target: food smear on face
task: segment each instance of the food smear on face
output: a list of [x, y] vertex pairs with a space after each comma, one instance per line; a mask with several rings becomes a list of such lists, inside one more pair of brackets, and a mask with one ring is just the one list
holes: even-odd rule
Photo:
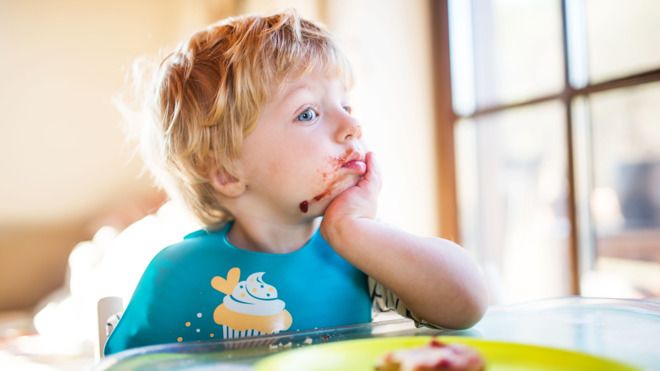
[[[357, 163], [365, 164], [362, 160], [355, 160], [349, 161], [350, 156], [355, 156], [355, 150], [351, 149], [347, 149], [340, 157], [330, 157], [328, 162], [332, 169], [330, 172], [325, 171], [321, 172], [323, 183], [328, 183], [328, 179], [331, 179], [329, 183], [324, 190], [324, 191], [316, 195], [310, 200], [303, 201], [298, 205], [301, 212], [306, 213], [308, 212], [310, 203], [318, 202], [332, 194], [341, 180], [339, 172], [343, 167], [355, 169]], [[366, 172], [366, 165], [357, 166], [358, 167], [364, 166], [364, 170], [360, 172], [362, 173]]]
[[327, 189], [322, 193], [320, 194], [315, 196], [313, 199], [315, 201], [319, 201], [324, 198], [331, 193], [332, 189]]

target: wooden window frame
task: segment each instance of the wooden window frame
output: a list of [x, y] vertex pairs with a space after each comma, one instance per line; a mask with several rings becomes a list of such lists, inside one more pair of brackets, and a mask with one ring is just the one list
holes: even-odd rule
[[570, 225], [569, 244], [570, 287], [572, 295], [580, 295], [580, 258], [579, 233], [592, 233], [580, 229], [577, 213], [576, 181], [573, 133], [574, 129], [572, 103], [576, 98], [585, 97], [595, 93], [660, 81], [660, 68], [653, 69], [595, 83], [588, 81], [584, 87], [574, 88], [570, 81], [571, 64], [569, 58], [569, 40], [567, 16], [567, 0], [561, 0], [562, 46], [564, 65], [564, 86], [560, 92], [510, 104], [501, 104], [478, 108], [469, 115], [459, 115], [453, 111], [451, 81], [451, 70], [449, 44], [449, 0], [430, 0], [432, 56], [434, 68], [433, 73], [435, 116], [435, 138], [437, 162], [437, 172], [439, 179], [438, 200], [439, 224], [438, 229], [442, 236], [461, 242], [460, 234], [454, 130], [460, 119], [471, 119], [516, 108], [529, 106], [550, 101], [562, 101], [565, 112], [565, 140], [567, 151], [567, 208]]

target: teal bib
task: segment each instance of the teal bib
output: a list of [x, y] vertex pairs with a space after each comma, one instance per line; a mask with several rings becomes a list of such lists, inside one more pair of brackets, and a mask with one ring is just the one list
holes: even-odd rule
[[130, 348], [163, 343], [231, 339], [257, 335], [370, 322], [372, 305], [367, 288], [367, 276], [334, 252], [318, 231], [302, 248], [287, 254], [268, 254], [240, 249], [232, 245], [226, 237], [231, 224], [215, 232], [198, 231], [186, 236], [184, 240], [161, 251], [151, 262], [145, 271], [120, 321], [106, 343], [104, 354], [108, 355]]

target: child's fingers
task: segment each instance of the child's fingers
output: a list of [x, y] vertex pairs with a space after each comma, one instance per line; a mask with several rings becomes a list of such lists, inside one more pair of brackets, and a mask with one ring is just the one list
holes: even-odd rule
[[380, 172], [380, 169], [374, 157], [373, 152], [367, 152], [365, 160], [367, 167], [367, 171], [363, 177], [358, 184], [359, 187], [364, 188], [370, 192], [378, 193], [381, 189], [382, 183]]

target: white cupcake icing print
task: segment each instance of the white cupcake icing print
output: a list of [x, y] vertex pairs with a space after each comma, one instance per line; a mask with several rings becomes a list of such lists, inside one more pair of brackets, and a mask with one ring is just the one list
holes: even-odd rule
[[268, 284], [263, 281], [263, 276], [266, 272], [258, 272], [251, 274], [245, 281], [241, 281], [233, 288], [231, 295], [224, 296], [223, 303], [230, 309], [240, 313], [263, 316], [269, 316], [280, 312], [284, 309], [285, 305], [284, 301], [278, 299], [277, 289], [273, 286]]
[[275, 287], [264, 282], [263, 277], [266, 272], [259, 272], [249, 275], [245, 281], [240, 281], [240, 268], [234, 267], [227, 272], [226, 277], [214, 276], [211, 281], [211, 286], [218, 291], [225, 294], [221, 304], [214, 310], [213, 315], [214, 322], [222, 327], [223, 339], [243, 338], [242, 337], [276, 333], [287, 330], [291, 327], [293, 319], [291, 315], [285, 308], [285, 302], [278, 298], [278, 292]]

